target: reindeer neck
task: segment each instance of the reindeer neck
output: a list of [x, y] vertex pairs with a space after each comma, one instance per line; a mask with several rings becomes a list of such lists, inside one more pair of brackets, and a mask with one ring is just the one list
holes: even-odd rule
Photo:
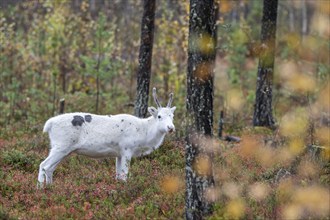
[[146, 145], [153, 148], [157, 149], [161, 144], [165, 136], [165, 133], [163, 133], [157, 130], [157, 123], [156, 119], [152, 116], [151, 117], [144, 119], [146, 124], [147, 124], [147, 130]]

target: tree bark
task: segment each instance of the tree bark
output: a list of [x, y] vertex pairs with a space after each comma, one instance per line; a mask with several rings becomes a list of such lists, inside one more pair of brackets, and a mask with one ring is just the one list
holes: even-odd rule
[[[204, 216], [211, 213], [212, 209], [212, 204], [208, 202], [205, 196], [206, 190], [214, 184], [212, 172], [212, 153], [206, 149], [205, 143], [201, 140], [206, 136], [211, 137], [213, 126], [213, 85], [216, 39], [216, 10], [213, 0], [190, 0], [189, 38], [188, 62], [187, 79], [187, 121], [186, 152], [186, 219], [200, 219]], [[203, 161], [209, 162], [209, 171], [202, 173], [198, 171], [199, 162], [197, 158], [207, 158]]]
[[307, 11], [307, 5], [306, 0], [302, 0], [301, 5], [302, 3], [301, 9], [301, 13], [302, 21], [301, 32], [303, 38], [306, 34], [307, 35], [308, 22]]
[[268, 127], [272, 128], [275, 124], [272, 113], [272, 91], [273, 77], [274, 67], [275, 49], [276, 27], [278, 0], [264, 0], [264, 4], [262, 21], [261, 34], [261, 52], [259, 56], [259, 61], [257, 81], [256, 97], [255, 104], [253, 122], [253, 126], [261, 126]]
[[148, 101], [150, 78], [151, 73], [152, 53], [153, 46], [154, 28], [155, 6], [155, 0], [144, 0], [144, 8], [141, 25], [141, 41], [139, 55], [139, 64], [137, 78], [137, 92], [135, 106], [135, 115], [138, 117], [146, 117], [148, 105]]
[[289, 12], [289, 28], [290, 32], [293, 32], [291, 33], [295, 32], [295, 10], [292, 2], [289, 2], [288, 6], [289, 10], [288, 8]]
[[64, 113], [65, 105], [65, 100], [63, 97], [61, 100], [60, 98], [60, 103], [59, 114], [63, 114]]

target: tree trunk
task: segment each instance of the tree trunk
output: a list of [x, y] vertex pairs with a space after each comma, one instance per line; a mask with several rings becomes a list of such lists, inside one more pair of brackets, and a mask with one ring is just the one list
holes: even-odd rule
[[[66, 58], [65, 54], [62, 54], [60, 60], [60, 79], [62, 83], [62, 91], [65, 95], [66, 93], [67, 82], [66, 79], [67, 81], [67, 76], [68, 68], [66, 68]], [[66, 49], [61, 49], [64, 50]]]
[[137, 78], [137, 93], [135, 107], [135, 115], [142, 118], [146, 117], [148, 105], [148, 99], [150, 79], [151, 72], [152, 54], [153, 45], [154, 29], [155, 5], [155, 0], [144, 0], [144, 8], [141, 25], [141, 41], [139, 55], [139, 64]]
[[[98, 48], [97, 63], [95, 68], [96, 72], [96, 96], [95, 111], [97, 115], [99, 111], [99, 104], [100, 86], [100, 72], [101, 56], [101, 43], [103, 39], [100, 35], [98, 38]], [[110, 87], [113, 88], [113, 86]]]
[[65, 105], [65, 100], [63, 97], [61, 100], [60, 98], [60, 103], [59, 114], [63, 114], [64, 113]]
[[[187, 79], [187, 121], [186, 152], [186, 219], [200, 219], [204, 216], [211, 213], [212, 209], [212, 205], [205, 197], [205, 191], [214, 184], [212, 172], [212, 153], [206, 149], [205, 143], [199, 139], [206, 136], [211, 137], [213, 126], [213, 83], [216, 40], [216, 31], [215, 27], [216, 17], [216, 10], [213, 0], [190, 0], [189, 38], [188, 64]], [[207, 163], [208, 170], [202, 172], [198, 170], [198, 167], [203, 161]]]
[[301, 5], [302, 3], [301, 10], [302, 24], [301, 29], [302, 39], [304, 42], [304, 39], [308, 32], [308, 22], [307, 9], [307, 5], [306, 0], [302, 0]]
[[295, 10], [292, 2], [289, 2], [288, 6], [289, 8], [289, 28], [290, 32], [293, 32], [291, 33], [295, 32]]
[[100, 84], [99, 75], [97, 75], [96, 78], [96, 99], [95, 108], [95, 112], [98, 113], [99, 111], [99, 102], [100, 88]]
[[259, 56], [259, 61], [257, 81], [256, 97], [254, 113], [253, 122], [253, 126], [257, 126], [274, 127], [274, 121], [272, 113], [272, 88], [273, 80], [274, 64], [275, 50], [276, 28], [277, 10], [278, 4], [277, 0], [268, 1], [270, 0], [264, 0], [264, 4], [262, 21], [261, 34], [261, 52]]
[[56, 100], [57, 86], [56, 87], [57, 81], [57, 74], [55, 73], [53, 73], [53, 103], [52, 116], [53, 116], [55, 115], [55, 111], [56, 107], [55, 108], [56, 104]]

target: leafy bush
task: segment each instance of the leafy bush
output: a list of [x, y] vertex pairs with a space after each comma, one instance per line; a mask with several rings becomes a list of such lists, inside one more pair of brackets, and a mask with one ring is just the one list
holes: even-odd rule
[[4, 165], [8, 165], [16, 169], [24, 170], [24, 171], [28, 172], [32, 172], [36, 170], [38, 166], [37, 162], [39, 162], [33, 155], [29, 155], [29, 156], [20, 151], [16, 150], [13, 150], [9, 151], [5, 151], [2, 156], [2, 160]]
[[11, 216], [7, 213], [7, 211], [6, 213], [2, 207], [2, 205], [0, 205], [0, 219], [3, 220], [14, 220], [18, 218], [9, 217]]

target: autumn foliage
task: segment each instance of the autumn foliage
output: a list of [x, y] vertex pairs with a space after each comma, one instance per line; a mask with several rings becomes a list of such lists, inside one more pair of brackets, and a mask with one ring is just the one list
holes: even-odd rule
[[[185, 179], [185, 134], [186, 78], [187, 70], [189, 1], [156, 1], [155, 30], [152, 65], [151, 86], [159, 88], [159, 97], [165, 99], [170, 92], [175, 92], [174, 103], [177, 107], [175, 119], [176, 133], [168, 137], [164, 145], [152, 154], [132, 161], [130, 178], [127, 183], [115, 182], [115, 163], [113, 159], [94, 160], [73, 154], [61, 163], [54, 174], [55, 183], [49, 188], [37, 190], [37, 174], [40, 162], [48, 155], [48, 137], [41, 132], [45, 120], [59, 111], [59, 99], [65, 98], [65, 112], [79, 111], [103, 114], [133, 113], [135, 98], [142, 1], [86, 1], [47, 0], [15, 1], [4, 0], [0, 10], [0, 219], [184, 219]], [[224, 112], [224, 136], [238, 136], [241, 142], [230, 142], [214, 137], [202, 137], [194, 139], [212, 155], [202, 155], [193, 162], [193, 167], [201, 175], [214, 174], [215, 185], [205, 190], [206, 199], [214, 204], [211, 219], [328, 219], [330, 212], [330, 139], [329, 26], [329, 1], [281, 1], [278, 13], [273, 86], [273, 113], [275, 121], [275, 128], [252, 127], [252, 121], [258, 63], [258, 57], [264, 48], [259, 39], [262, 8], [261, 1], [225, 1], [218, 1], [217, 38], [216, 59], [214, 75], [214, 134], [216, 134], [220, 111]], [[198, 44], [206, 54], [211, 43], [208, 38], [202, 38]], [[197, 73], [203, 78], [205, 72], [209, 71], [209, 64], [198, 66]]]

